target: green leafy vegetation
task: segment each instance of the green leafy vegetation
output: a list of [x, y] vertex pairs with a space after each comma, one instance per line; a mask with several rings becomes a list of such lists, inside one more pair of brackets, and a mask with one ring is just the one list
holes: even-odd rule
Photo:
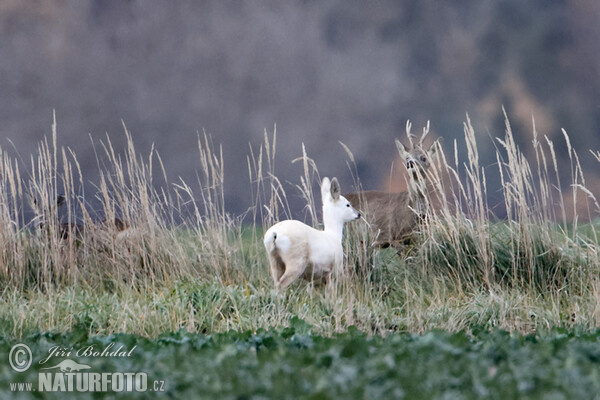
[[[204, 335], [181, 331], [151, 339], [125, 334], [91, 337], [84, 331], [76, 330], [69, 334], [35, 334], [21, 340], [31, 347], [35, 362], [32, 368], [23, 374], [14, 373], [7, 365], [0, 365], [0, 374], [5, 382], [37, 382], [39, 369], [38, 360], [47, 355], [50, 347], [58, 345], [76, 349], [91, 345], [101, 350], [111, 343], [133, 351], [130, 357], [117, 358], [78, 357], [77, 362], [92, 366], [90, 371], [115, 372], [146, 372], [150, 381], [165, 380], [163, 397], [190, 398], [269, 398], [294, 399], [299, 398], [322, 399], [347, 398], [351, 399], [432, 398], [586, 398], [600, 390], [598, 363], [600, 359], [600, 333], [568, 333], [563, 330], [553, 330], [538, 336], [523, 336], [496, 330], [479, 329], [468, 334], [432, 331], [422, 335], [394, 334], [386, 336], [368, 336], [353, 327], [344, 333], [324, 337], [312, 334], [312, 327], [300, 319], [293, 319], [289, 326], [276, 329]], [[8, 353], [12, 342], [0, 339], [1, 353]], [[61, 393], [51, 394], [47, 398], [65, 396]], [[140, 393], [138, 397], [145, 397], [149, 393]], [[52, 366], [61, 359], [55, 358]]]

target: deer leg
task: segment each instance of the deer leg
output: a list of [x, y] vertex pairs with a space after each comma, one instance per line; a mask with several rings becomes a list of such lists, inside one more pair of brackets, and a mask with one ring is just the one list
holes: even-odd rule
[[327, 275], [324, 278], [327, 290], [332, 294], [336, 294], [338, 289], [343, 283], [347, 277], [347, 273], [344, 267], [343, 259], [343, 255], [337, 255], [334, 261], [331, 272]]
[[305, 269], [295, 265], [289, 265], [288, 263], [285, 273], [281, 276], [280, 280], [276, 284], [276, 289], [284, 289], [301, 276]]
[[269, 255], [270, 272], [274, 282], [275, 286], [276, 286], [284, 273], [286, 269], [286, 266], [282, 259], [277, 255]]

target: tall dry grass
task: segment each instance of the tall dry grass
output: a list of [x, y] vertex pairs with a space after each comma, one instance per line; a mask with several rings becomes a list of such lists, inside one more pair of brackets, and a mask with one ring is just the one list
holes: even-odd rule
[[[536, 158], [532, 164], [517, 145], [507, 117], [504, 138], [497, 138], [496, 158], [506, 216], [506, 220], [497, 220], [488, 202], [486, 170], [480, 161], [475, 132], [468, 117], [464, 129], [467, 153], [466, 162], [459, 164], [458, 146], [454, 142], [454, 153], [449, 160], [442, 151], [434, 169], [427, 171], [426, 179], [430, 186], [429, 195], [432, 217], [417, 233], [418, 246], [408, 251], [411, 268], [419, 272], [421, 281], [437, 277], [459, 291], [474, 292], [482, 289], [493, 292], [509, 287], [516, 287], [536, 295], [551, 296], [562, 292], [580, 296], [595, 296], [599, 261], [597, 226], [594, 222], [581, 225], [578, 220], [594, 221], [598, 214], [598, 204], [591, 190], [587, 188], [577, 153], [570, 145], [568, 135], [563, 131], [567, 150], [571, 161], [571, 181], [566, 186], [560, 178], [554, 143], [545, 136], [541, 142], [534, 125], [532, 144]], [[572, 211], [575, 216], [572, 222], [566, 219], [564, 186], [571, 188], [572, 204], [586, 203], [588, 214], [579, 216], [577, 208]]]
[[[412, 243], [398, 255], [394, 251], [375, 249], [367, 225], [350, 224], [344, 238], [347, 272], [332, 293], [302, 282], [281, 294], [273, 291], [261, 238], [263, 230], [278, 221], [300, 215], [309, 224], [319, 226], [321, 203], [313, 191], [322, 178], [317, 163], [301, 148], [301, 156], [294, 160], [304, 172], [295, 187], [286, 187], [276, 170], [277, 135], [265, 132], [262, 146], [250, 147], [247, 159], [250, 201], [248, 211], [239, 217], [228, 214], [225, 207], [223, 149], [206, 134], [198, 136], [197, 182], [169, 181], [161, 157], [153, 148], [149, 155], [139, 155], [126, 128], [127, 149], [122, 153], [116, 151], [108, 138], [96, 144], [99, 178], [91, 193], [76, 156], [70, 149], [57, 147], [56, 121], [50, 139], [42, 141], [27, 165], [0, 150], [0, 272], [2, 321], [10, 320], [13, 333], [38, 325], [42, 329], [60, 329], [62, 320], [70, 327], [83, 323], [93, 332], [129, 331], [149, 335], [180, 328], [202, 331], [255, 328], [284, 323], [293, 315], [299, 315], [327, 334], [354, 325], [368, 332], [381, 333], [398, 330], [421, 331], [435, 327], [454, 330], [481, 324], [525, 331], [555, 324], [583, 324], [596, 327], [600, 321], [598, 225], [579, 220], [593, 221], [599, 211], [597, 201], [586, 184], [577, 154], [563, 133], [570, 160], [571, 182], [561, 182], [554, 143], [534, 130], [532, 138], [535, 160], [527, 160], [515, 140], [507, 117], [505, 136], [497, 139], [496, 160], [507, 219], [496, 219], [488, 202], [487, 161], [480, 160], [476, 132], [467, 117], [464, 127], [466, 150], [465, 163], [457, 145], [440, 152], [436, 167], [427, 172], [431, 218], [414, 233]], [[566, 187], [574, 198], [573, 204], [588, 202], [588, 214], [567, 221]], [[351, 150], [343, 145], [356, 189], [361, 187]], [[292, 211], [288, 192], [300, 193], [305, 208]], [[128, 222], [128, 229], [120, 231], [112, 222], [116, 217]], [[66, 203], [59, 209], [55, 199], [63, 193]], [[77, 223], [63, 235], [65, 223]], [[27, 208], [34, 210], [34, 219], [27, 218]], [[56, 306], [44, 308], [46, 298]]]
[[[2, 267], [0, 277], [3, 287], [45, 289], [67, 285], [82, 285], [93, 288], [112, 289], [116, 286], [138, 287], [188, 277], [217, 276], [224, 281], [234, 281], [237, 261], [234, 256], [241, 252], [240, 243], [241, 222], [226, 213], [224, 204], [222, 152], [215, 152], [208, 134], [198, 138], [200, 170], [196, 193], [186, 182], [169, 183], [160, 155], [153, 149], [146, 158], [136, 152], [130, 133], [125, 129], [127, 147], [124, 154], [117, 153], [108, 139], [95, 145], [98, 160], [99, 182], [92, 182], [95, 189], [90, 200], [84, 188], [88, 187], [75, 154], [68, 149], [57, 147], [56, 121], [52, 127], [52, 139], [41, 142], [36, 154], [32, 156], [27, 175], [23, 177], [20, 163], [0, 150], [2, 161], [0, 168], [0, 235], [2, 239]], [[115, 217], [126, 222], [128, 228], [122, 231], [114, 225]], [[26, 220], [27, 208], [33, 210], [34, 218]], [[56, 199], [64, 195], [64, 205], [60, 208]]]

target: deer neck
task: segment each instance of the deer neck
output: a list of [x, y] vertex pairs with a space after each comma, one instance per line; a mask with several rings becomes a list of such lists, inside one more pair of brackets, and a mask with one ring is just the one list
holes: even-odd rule
[[334, 237], [341, 242], [343, 235], [344, 223], [343, 221], [339, 221], [333, 218], [329, 214], [324, 213], [323, 221], [324, 223], [324, 232]]
[[417, 214], [421, 216], [425, 216], [429, 212], [428, 191], [428, 185], [424, 182], [420, 180], [414, 179], [409, 179], [409, 204]]

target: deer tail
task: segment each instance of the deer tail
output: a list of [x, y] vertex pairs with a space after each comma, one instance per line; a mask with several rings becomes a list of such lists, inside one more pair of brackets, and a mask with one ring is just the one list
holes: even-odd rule
[[268, 231], [264, 239], [264, 244], [267, 251], [270, 254], [278, 250], [284, 253], [288, 250], [291, 244], [290, 239], [286, 236], [282, 234], [278, 234], [275, 230], [271, 231]]
[[274, 230], [269, 232], [268, 231], [264, 238], [264, 245], [267, 251], [267, 253], [271, 254], [276, 248], [276, 244], [277, 234]]

